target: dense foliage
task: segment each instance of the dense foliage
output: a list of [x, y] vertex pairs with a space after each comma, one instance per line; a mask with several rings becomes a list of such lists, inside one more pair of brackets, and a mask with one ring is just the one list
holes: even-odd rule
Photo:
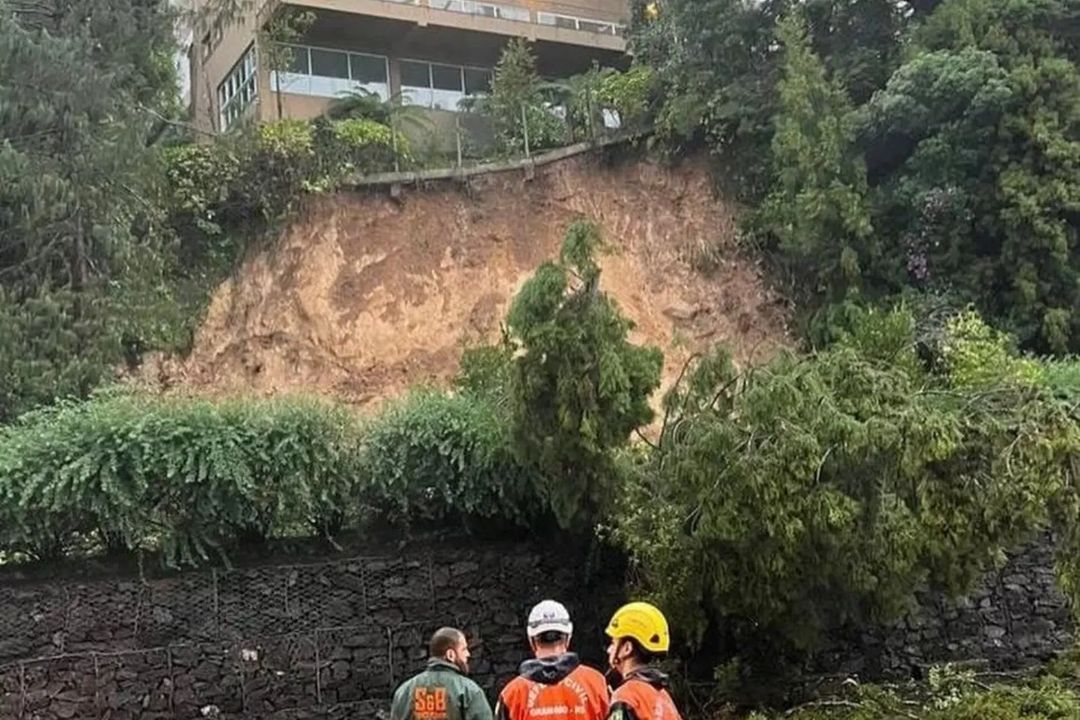
[[[950, 720], [1064, 720], [1077, 717], [1080, 712], [1080, 695], [1060, 679], [1048, 677], [1013, 686], [1000, 685], [989, 687], [980, 682], [969, 672], [958, 672], [947, 667], [932, 669], [929, 685], [924, 688], [902, 688], [906, 693], [893, 689], [870, 686], [856, 689], [845, 696], [823, 699], [786, 713], [782, 717], [798, 720]], [[748, 720], [766, 720], [765, 716], [753, 713]]]
[[219, 401], [106, 394], [82, 403], [67, 403], [30, 413], [0, 431], [0, 546], [9, 555], [48, 559], [93, 548], [162, 550], [171, 562], [193, 562], [240, 540], [291, 534], [308, 534], [325, 527], [330, 513], [337, 511], [359, 479], [360, 457], [356, 422], [345, 409], [307, 400], [253, 401]]
[[[705, 141], [723, 163], [732, 186], [751, 202], [770, 197], [754, 215], [753, 234], [786, 272], [777, 280], [791, 289], [802, 311], [813, 312], [841, 300], [873, 300], [908, 290], [950, 295], [958, 307], [972, 301], [993, 324], [1016, 335], [1024, 347], [1060, 353], [1080, 349], [1076, 303], [1078, 188], [1076, 167], [1080, 154], [1080, 72], [1077, 67], [1076, 7], [1063, 0], [820, 0], [747, 3], [740, 0], [668, 0], [657, 19], [640, 21], [635, 40], [640, 59], [656, 67], [666, 92], [658, 112], [658, 131], [676, 146]], [[808, 45], [791, 28], [801, 22], [809, 26]]]
[[171, 65], [174, 48], [173, 13], [167, 2], [80, 0], [68, 3], [0, 3], [0, 193], [0, 354], [0, 422], [59, 395], [86, 393], [123, 357], [124, 348], [155, 337], [153, 310], [170, 301], [162, 279], [169, 269], [167, 245], [155, 230], [159, 219], [152, 202], [157, 175], [151, 146], [164, 132], [160, 119], [174, 111], [176, 88]]
[[542, 473], [546, 495], [561, 526], [584, 527], [609, 507], [615, 490], [611, 451], [625, 445], [635, 429], [648, 423], [653, 415], [647, 398], [659, 386], [662, 355], [658, 349], [637, 347], [626, 340], [633, 324], [622, 315], [613, 301], [599, 289], [600, 270], [595, 257], [600, 245], [599, 230], [593, 225], [578, 222], [568, 230], [559, 260], [542, 265], [514, 299], [507, 318], [509, 346], [514, 355], [510, 384], [511, 424], [519, 458]]
[[513, 39], [507, 45], [494, 71], [490, 93], [473, 101], [471, 108], [490, 117], [494, 124], [497, 142], [503, 152], [521, 155], [527, 146], [532, 152], [565, 144], [567, 137], [566, 126], [554, 113], [546, 101], [544, 87], [536, 66], [536, 58], [528, 42], [523, 39]]
[[543, 502], [537, 496], [538, 485], [535, 473], [516, 461], [507, 427], [498, 409], [485, 398], [468, 392], [452, 395], [428, 391], [416, 393], [393, 405], [378, 416], [364, 434], [365, 470], [382, 502], [372, 508], [384, 517], [408, 523], [444, 525], [447, 521], [474, 518], [524, 524], [546, 515]]
[[364, 118], [320, 119], [312, 121], [290, 119], [264, 124], [237, 134], [223, 137], [212, 144], [182, 144], [167, 150], [166, 169], [170, 193], [166, 200], [171, 222], [194, 255], [207, 256], [207, 244], [238, 241], [255, 236], [291, 211], [306, 195], [334, 189], [357, 172], [393, 169], [395, 160], [408, 161], [408, 145], [404, 138], [394, 138], [388, 125]]
[[[691, 643], [713, 642], [712, 652], [725, 653], [736, 647], [750, 659], [770, 664], [784, 656], [782, 651], [813, 648], [824, 632], [843, 626], [895, 618], [913, 602], [915, 589], [928, 582], [960, 593], [1009, 549], [1050, 525], [1058, 508], [1073, 507], [1072, 461], [1080, 447], [1072, 407], [1059, 402], [1037, 364], [1012, 356], [1002, 338], [971, 315], [954, 316], [933, 340], [919, 341], [910, 313], [900, 312], [867, 314], [834, 347], [805, 356], [783, 355], [760, 367], [739, 372], [723, 353], [702, 360], [685, 383], [666, 400], [667, 421], [656, 450], [627, 460], [628, 483], [614, 523], [614, 535], [636, 558], [643, 581], [668, 607]], [[1068, 578], [1075, 553], [1067, 549], [1061, 557]]]

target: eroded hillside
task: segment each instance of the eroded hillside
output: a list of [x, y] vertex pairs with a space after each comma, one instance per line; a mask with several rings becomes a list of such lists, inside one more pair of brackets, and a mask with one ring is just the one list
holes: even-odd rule
[[[314, 201], [273, 246], [251, 254], [235, 277], [217, 290], [189, 357], [153, 362], [145, 368], [148, 378], [167, 387], [183, 386], [197, 391], [318, 392], [367, 407], [416, 385], [445, 383], [455, 373], [463, 346], [496, 337], [510, 298], [541, 262], [557, 253], [564, 230], [577, 217], [598, 222], [612, 251], [602, 259], [602, 285], [636, 323], [634, 341], [659, 345], [665, 353], [665, 387], [672, 382], [691, 353], [719, 342], [729, 343], [743, 362], [764, 357], [784, 339], [783, 311], [762, 284], [757, 268], [736, 254], [732, 214], [713, 194], [705, 166], [693, 163], [670, 168], [643, 161], [625, 161], [611, 167], [597, 157], [580, 156], [539, 169], [530, 181], [518, 172], [473, 179], [467, 188], [450, 182], [427, 188], [408, 188], [395, 200], [386, 191], [338, 195]], [[710, 264], [708, 273], [694, 268]]]

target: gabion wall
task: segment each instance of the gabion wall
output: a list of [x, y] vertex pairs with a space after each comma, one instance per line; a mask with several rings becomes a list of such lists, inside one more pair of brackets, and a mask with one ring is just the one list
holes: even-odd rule
[[[576, 618], [575, 648], [598, 668], [603, 664], [602, 623], [623, 598], [621, 569], [597, 562], [587, 570], [586, 550], [535, 544], [452, 545], [440, 543], [392, 553], [305, 563], [209, 570], [148, 579], [113, 574], [101, 579], [13, 579], [11, 574], [0, 575], [0, 720], [109, 720], [219, 717], [234, 719], [374, 719], [387, 711], [393, 688], [424, 664], [426, 639], [439, 625], [455, 625], [467, 631], [474, 649], [473, 674], [493, 699], [527, 653], [523, 629], [529, 607], [550, 596], [566, 602]], [[936, 662], [976, 660], [1001, 670], [1040, 664], [1074, 642], [1070, 608], [1056, 586], [1049, 539], [1014, 554], [1004, 568], [985, 577], [968, 597], [957, 600], [922, 592], [920, 606], [900, 623], [838, 640], [809, 666], [817, 673], [851, 673], [867, 678], [918, 676]]]
[[358, 557], [317, 563], [192, 572], [158, 579], [118, 578], [72, 582], [0, 580], [0, 718], [6, 720], [199, 718], [219, 712], [226, 718], [369, 718], [386, 711], [395, 685], [424, 666], [426, 640], [439, 625], [454, 625], [466, 630], [474, 650], [473, 676], [493, 697], [528, 652], [524, 637], [525, 618], [531, 604], [549, 596], [563, 600], [575, 614], [577, 643], [585, 657], [601, 659], [600, 620], [619, 603], [619, 582], [590, 582], [584, 573], [583, 554], [549, 556], [534, 547], [517, 545], [479, 548], [428, 547], [393, 556]]

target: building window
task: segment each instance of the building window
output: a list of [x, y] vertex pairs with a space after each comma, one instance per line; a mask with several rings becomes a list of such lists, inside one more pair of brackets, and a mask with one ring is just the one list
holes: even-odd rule
[[495, 3], [472, 0], [428, 0], [432, 8], [467, 14], [479, 15], [486, 17], [527, 22], [531, 20], [528, 8], [514, 7]]
[[487, 69], [410, 60], [401, 60], [401, 79], [404, 103], [445, 110], [458, 110], [460, 101], [468, 96], [486, 93], [490, 90], [491, 71]]
[[[280, 90], [287, 93], [320, 97], [336, 98], [347, 92], [362, 89], [375, 94], [384, 100], [389, 99], [388, 62], [385, 56], [298, 45], [286, 45], [292, 51], [288, 70], [280, 73]], [[271, 72], [271, 88], [278, 89], [278, 72]]]
[[238, 119], [257, 97], [257, 68], [255, 47], [251, 45], [218, 87], [218, 99], [221, 129], [227, 129]]
[[624, 34], [623, 26], [612, 22], [595, 20], [573, 16], [544, 12], [537, 12], [537, 23], [566, 29], [577, 30], [599, 34], [620, 36]]

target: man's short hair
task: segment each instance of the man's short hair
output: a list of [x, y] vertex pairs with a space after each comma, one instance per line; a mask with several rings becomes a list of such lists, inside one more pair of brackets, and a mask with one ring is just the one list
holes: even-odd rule
[[639, 663], [646, 664], [650, 664], [664, 656], [662, 653], [654, 653], [644, 648], [636, 639], [627, 637], [623, 639], [630, 644], [632, 651], [632, 655]]
[[448, 651], [457, 647], [465, 641], [465, 637], [463, 632], [455, 628], [449, 627], [444, 627], [437, 630], [431, 638], [429, 645], [429, 656], [433, 658], [441, 658], [445, 657]]

